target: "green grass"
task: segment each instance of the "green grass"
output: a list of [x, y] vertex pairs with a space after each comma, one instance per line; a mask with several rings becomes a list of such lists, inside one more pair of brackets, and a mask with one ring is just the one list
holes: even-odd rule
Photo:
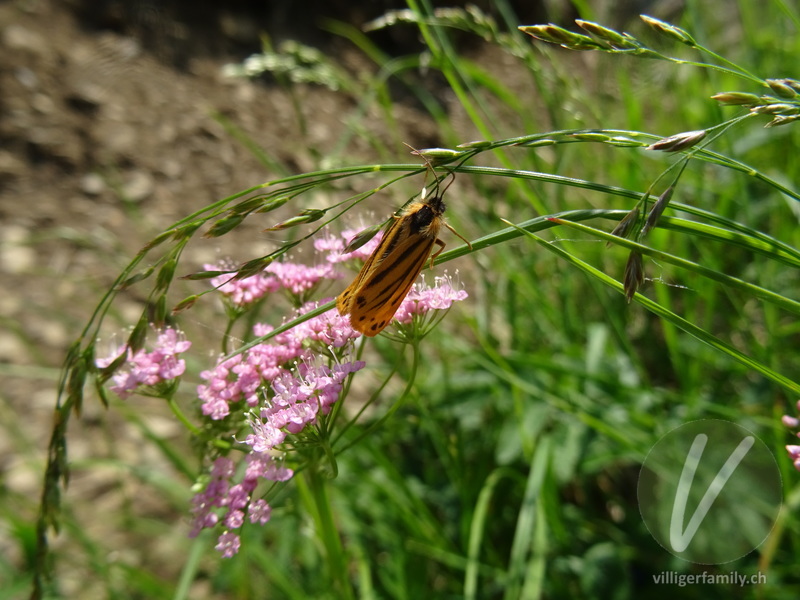
[[[499, 25], [451, 12], [445, 20], [413, 18], [427, 46], [425, 61], [442, 78], [459, 107], [448, 107], [416, 77], [420, 55], [388, 59], [362, 34], [340, 23], [327, 24], [383, 67], [374, 74], [338, 82], [341, 93], [358, 100], [340, 144], [342, 152], [320, 157], [318, 172], [287, 177], [233, 195], [175, 224], [159, 246], [148, 248], [120, 275], [120, 283], [134, 276], [150, 303], [140, 327], [181, 299], [166, 295], [185, 244], [196, 232], [235, 236], [242, 217], [284, 201], [291, 215], [317, 208], [287, 233], [295, 244], [312, 237], [320, 226], [363, 211], [378, 190], [402, 202], [415, 192], [420, 165], [390, 162], [403, 147], [389, 84], [403, 86], [429, 113], [442, 147], [452, 148], [478, 138], [488, 143], [464, 148], [452, 163], [458, 182], [448, 194], [448, 219], [474, 246], [450, 248], [436, 263], [459, 269], [470, 298], [453, 309], [434, 333], [412, 348], [379, 337], [367, 343], [368, 370], [356, 374], [345, 405], [352, 411], [381, 389], [369, 411], [346, 432], [343, 443], [358, 442], [336, 456], [338, 476], [331, 480], [313, 464], [271, 494], [273, 520], [264, 527], [245, 526], [241, 553], [229, 561], [217, 558], [213, 535], [187, 541], [188, 495], [199, 464], [182, 431], [163, 437], [148, 421], [141, 405], [109, 399], [111, 416], [139, 429], [151, 460], [132, 465], [115, 456], [105, 465], [86, 458], [70, 467], [83, 473], [105, 467], [120, 472], [112, 484], [128, 488], [114, 518], [132, 548], [159, 535], [153, 559], [132, 560], [108, 552], [118, 544], [94, 533], [74, 483], [61, 500], [67, 505], [58, 520], [77, 551], [69, 555], [53, 547], [57, 574], [91, 572], [98, 597], [377, 598], [574, 598], [794, 598], [799, 584], [796, 566], [798, 477], [781, 447], [793, 439], [778, 421], [800, 395], [798, 336], [798, 214], [796, 125], [764, 129], [768, 115], [715, 128], [743, 111], [708, 99], [720, 91], [769, 92], [745, 78], [692, 65], [611, 53], [571, 53], [522, 35], [507, 6], [498, 2]], [[786, 507], [768, 542], [734, 563], [705, 567], [676, 559], [653, 541], [639, 515], [635, 489], [640, 465], [656, 440], [682, 423], [703, 418], [729, 419], [750, 429], [772, 449], [783, 475]], [[798, 15], [778, 0], [763, 3], [737, 2], [738, 19], [726, 20], [705, 2], [690, 3], [680, 25], [704, 45], [763, 79], [793, 75], [798, 51]], [[652, 188], [652, 200], [673, 184], [674, 196], [657, 228], [644, 238], [607, 242], [610, 229]], [[514, 60], [520, 80], [502, 81], [489, 66], [462, 56], [452, 41], [454, 25], [478, 32]], [[665, 571], [766, 573], [766, 586], [654, 586], [653, 575]], [[643, 150], [659, 137], [705, 128], [720, 134], [711, 145], [671, 154]], [[664, 54], [695, 62], [713, 59], [634, 23], [633, 34]], [[628, 304], [621, 284], [630, 251], [642, 250], [647, 281]], [[3, 518], [29, 565], [36, 565], [31, 524], [14, 520], [11, 503]], [[176, 403], [197, 424], [191, 395], [209, 345], [195, 355]], [[91, 357], [100, 323], [93, 322], [73, 351], [72, 374], [94, 376], [81, 361]], [[353, 167], [344, 150], [353, 137], [368, 142], [379, 160]], [[328, 209], [314, 203], [315, 190], [362, 190]], [[369, 109], [384, 116], [388, 137], [366, 134], [359, 122]], [[152, 515], [142, 510], [138, 500], [151, 495], [169, 501]], [[27, 581], [3, 563], [3, 577], [14, 582], [10, 597]], [[65, 419], [81, 387], [67, 384]], [[455, 130], [449, 119], [457, 109], [469, 131]], [[428, 6], [408, 0], [414, 15], [430, 14]], [[691, 157], [679, 179], [671, 165]], [[65, 444], [83, 427], [73, 418]], [[187, 326], [206, 318], [190, 309]], [[280, 76], [291, 90], [290, 70]], [[263, 307], [275, 320], [283, 313]], [[278, 164], [264, 151], [264, 164]]]

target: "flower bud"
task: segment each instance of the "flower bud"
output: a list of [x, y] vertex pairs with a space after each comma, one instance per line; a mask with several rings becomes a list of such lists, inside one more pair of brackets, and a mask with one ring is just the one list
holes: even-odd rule
[[615, 49], [633, 49], [641, 47], [634, 38], [627, 34], [623, 34], [593, 22], [578, 19], [576, 22], [580, 27], [592, 35], [601, 40], [608, 43]]
[[624, 274], [624, 288], [626, 300], [630, 302], [645, 279], [644, 275], [642, 254], [637, 251], [632, 251], [627, 262]]
[[696, 42], [688, 32], [678, 27], [661, 20], [645, 15], [640, 15], [640, 18], [649, 26], [656, 31], [664, 35], [687, 45], [696, 46]]
[[645, 148], [648, 150], [656, 150], [670, 152], [675, 152], [689, 148], [695, 145], [706, 137], [707, 133], [705, 130], [692, 131], [676, 134], [658, 141]]
[[723, 104], [732, 105], [755, 105], [760, 103], [760, 97], [754, 94], [739, 92], [723, 92], [711, 96], [711, 98]]
[[784, 99], [794, 99], [797, 95], [797, 91], [784, 80], [770, 79], [766, 79], [767, 83], [773, 92], [778, 96]]
[[297, 226], [298, 225], [314, 222], [324, 217], [327, 211], [319, 209], [305, 209], [298, 215], [264, 230], [264, 232], [281, 230]]

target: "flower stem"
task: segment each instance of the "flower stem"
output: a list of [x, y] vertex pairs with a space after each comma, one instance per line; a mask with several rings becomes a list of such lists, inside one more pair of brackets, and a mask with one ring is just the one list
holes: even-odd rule
[[349, 600], [355, 598], [351, 583], [348, 577], [348, 573], [346, 556], [339, 533], [335, 525], [334, 518], [327, 487], [331, 480], [314, 468], [305, 471], [302, 477], [296, 478], [299, 490], [310, 513], [314, 519], [318, 536], [325, 550], [333, 594], [333, 597]]
[[[406, 384], [406, 387], [386, 413], [382, 417], [375, 421], [353, 440], [348, 443], [337, 451], [340, 454], [361, 441], [383, 425], [401, 406], [413, 388], [419, 364], [420, 355], [418, 345], [419, 340], [415, 338], [410, 344], [413, 350], [411, 371]], [[398, 370], [395, 368], [392, 373], [393, 374]]]

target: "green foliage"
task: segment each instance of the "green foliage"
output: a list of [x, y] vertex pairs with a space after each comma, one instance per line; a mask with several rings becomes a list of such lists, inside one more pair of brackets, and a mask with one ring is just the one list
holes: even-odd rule
[[[638, 469], [651, 446], [667, 431], [696, 418], [726, 418], [748, 427], [775, 449], [790, 506], [764, 547], [733, 564], [704, 568], [713, 572], [767, 573], [763, 587], [699, 586], [680, 588], [682, 597], [794, 597], [799, 487], [782, 446], [792, 438], [776, 422], [800, 394], [798, 337], [798, 201], [791, 175], [797, 172], [794, 127], [796, 81], [784, 78], [794, 67], [796, 36], [767, 35], [764, 24], [780, 22], [782, 3], [767, 2], [757, 20], [741, 1], [742, 16], [734, 47], [712, 53], [717, 39], [696, 33], [722, 24], [699, 4], [687, 13], [682, 27], [651, 19], [644, 22], [663, 36], [645, 44], [648, 30], [632, 35], [582, 20], [583, 35], [552, 25], [521, 28], [574, 51], [601, 51], [594, 66], [575, 66], [573, 55], [523, 37], [504, 2], [496, 5], [503, 24], [474, 9], [433, 11], [410, 0], [408, 10], [388, 14], [372, 28], [415, 26], [426, 45], [425, 54], [389, 59], [362, 34], [336, 22], [326, 25], [354, 43], [381, 68], [369, 78], [349, 78], [332, 60], [296, 45], [262, 55], [261, 70], [280, 74], [288, 87], [300, 82], [324, 85], [359, 99], [341, 143], [362, 134], [358, 116], [377, 107], [395, 137], [365, 137], [380, 158], [400, 142], [389, 83], [405, 85], [429, 113], [444, 148], [429, 154], [457, 174], [459, 191], [448, 198], [450, 220], [473, 241], [440, 255], [437, 266], [456, 259], [471, 297], [411, 352], [379, 337], [368, 348], [370, 373], [356, 374], [346, 405], [353, 411], [380, 389], [369, 416], [347, 430], [335, 480], [309, 468], [279, 492], [271, 523], [246, 529], [241, 553], [229, 561], [216, 561], [209, 536], [194, 541], [177, 597], [189, 597], [189, 582], [201, 578], [231, 597], [320, 598], [667, 598], [676, 587], [653, 584], [653, 576], [666, 570], [687, 574], [705, 569], [674, 559], [650, 537], [639, 515], [635, 492]], [[376, 164], [330, 168], [341, 156], [321, 156], [319, 171], [279, 178], [228, 197], [169, 227], [172, 236], [146, 246], [120, 276], [117, 284], [142, 285], [156, 277], [150, 310], [167, 295], [183, 247], [195, 233], [230, 237], [253, 213], [290, 206], [294, 216], [271, 228], [296, 232], [296, 239], [238, 269], [239, 276], [261, 269], [381, 191], [425, 170], [418, 164]], [[61, 427], [51, 445], [51, 497], [45, 497], [43, 514], [53, 523], [66, 467], [62, 447], [71, 410], [81, 407], [84, 382], [101, 376], [93, 361], [100, 324], [120, 286], [105, 297], [66, 364]], [[113, 574], [102, 560], [103, 545], [86, 536], [80, 541], [111, 589], [119, 580], [139, 583], [119, 597], [171, 597], [171, 583], [132, 567]], [[503, 51], [528, 81], [511, 83], [459, 51], [451, 36], [454, 27]], [[442, 76], [479, 143], [454, 131], [442, 98], [415, 78], [422, 63]], [[382, 183], [323, 208], [311, 205], [310, 191], [366, 187], [365, 175], [382, 177]], [[136, 473], [151, 490], [180, 497], [175, 485]], [[175, 471], [190, 473], [184, 457], [159, 444]], [[140, 336], [149, 319], [143, 317], [131, 337]], [[27, 546], [29, 534], [17, 529], [18, 544]], [[294, 325], [299, 319], [279, 327], [263, 340]], [[627, 217], [625, 230], [607, 233]], [[234, 74], [254, 74], [247, 63]]]

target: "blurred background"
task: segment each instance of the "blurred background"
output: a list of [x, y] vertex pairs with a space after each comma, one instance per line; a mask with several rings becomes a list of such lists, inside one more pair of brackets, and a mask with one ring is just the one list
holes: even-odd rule
[[[406, 4], [388, 1], [174, 1], [6, 0], [0, 3], [0, 318], [0, 598], [26, 598], [34, 523], [61, 362], [102, 296], [136, 251], [171, 223], [227, 195], [278, 177], [343, 164], [411, 162], [403, 142], [420, 149], [569, 128], [596, 127], [640, 129], [665, 135], [708, 126], [724, 117], [708, 96], [725, 88], [721, 76], [648, 61], [570, 52], [536, 43], [513, 30], [516, 25], [553, 22], [574, 30], [578, 16], [647, 37], [639, 12], [683, 24], [707, 45], [765, 77], [796, 76], [796, 3], [766, 2], [763, 11], [750, 2], [473, 2], [508, 40], [452, 27], [446, 34], [470, 81], [460, 91], [432, 56], [417, 26], [405, 22], [367, 32], [365, 25]], [[616, 410], [635, 411], [621, 420], [647, 433], [697, 415], [748, 413], [764, 427], [792, 401], [776, 388], [692, 344], [660, 335], [655, 319], [594, 299], [597, 290], [583, 284], [564, 287], [563, 267], [533, 258], [534, 249], [521, 243], [461, 264], [475, 299], [474, 315], [463, 317], [454, 346], [475, 396], [442, 385], [435, 376], [424, 382], [435, 396], [448, 388], [445, 414], [466, 439], [479, 437], [486, 403], [533, 393], [507, 374], [527, 380], [530, 370], [533, 388], [584, 387], [589, 380], [607, 404], [565, 410], [566, 391], [542, 393], [542, 412], [525, 412], [525, 423], [555, 423], [589, 413], [612, 429]], [[66, 528], [52, 541], [63, 597], [103, 598], [171, 597], [190, 548], [204, 555], [189, 598], [292, 597], [292, 584], [280, 584], [280, 573], [265, 571], [245, 586], [254, 567], [219, 566], [208, 538], [200, 551], [187, 540], [189, 482], [172, 480], [176, 466], [158, 439], [192, 457], [187, 436], [160, 401], [138, 397], [106, 409], [91, 399], [70, 428], [71, 483], [66, 495]], [[550, 597], [630, 597], [647, 570], [635, 557], [647, 535], [638, 524], [634, 501], [617, 484], [634, 482], [647, 437], [638, 446], [616, 447], [603, 459], [583, 445], [580, 455], [596, 463], [576, 475], [577, 454], [567, 458], [569, 474], [553, 474], [553, 502], [580, 506], [599, 521], [571, 534], [566, 517], [556, 538], [582, 537], [583, 549], [564, 550], [555, 568], [566, 583], [549, 589]], [[551, 211], [607, 201], [569, 191], [535, 190], [537, 201], [512, 202], [516, 184], [472, 182], [461, 176], [451, 191], [451, 221], [470, 239], [499, 228], [498, 216], [538, 215], [539, 200]], [[665, 164], [646, 160], [619, 161], [619, 150], [585, 149], [513, 159], [513, 164], [643, 190]], [[692, 199], [780, 236], [770, 225], [797, 218], [783, 199], [745, 179], [704, 180], [698, 172]], [[794, 184], [796, 133], [752, 128], [725, 142], [734, 155]], [[784, 369], [796, 364], [797, 333], [784, 328], [770, 348], [768, 322], [708, 304], [693, 317], [722, 330], [737, 322], [743, 346], [773, 357]], [[260, 231], [279, 218], [269, 214], [264, 221], [246, 224], [233, 239], [204, 240], [191, 247], [185, 273], [226, 256], [240, 261], [269, 252], [275, 240]], [[225, 68], [267, 48], [298, 61], [300, 43], [330, 70], [295, 79], [300, 67], [249, 79], [226, 76]], [[590, 354], [606, 319], [620, 318], [631, 337], [610, 355]], [[133, 291], [124, 295], [109, 317], [109, 336], [138, 319], [144, 298]], [[546, 281], [551, 309], [546, 322], [521, 322], [527, 306], [543, 306], [531, 294]], [[505, 447], [476, 441], [474, 450], [508, 465], [525, 444], [516, 440]], [[770, 276], [789, 293], [798, 280], [729, 258], [713, 257], [746, 273]], [[593, 538], [612, 539], [614, 527], [639, 532], [610, 553]], [[633, 372], [647, 373], [637, 394], [614, 387]], [[288, 579], [314, 572], [314, 558], [281, 558], [298, 569]], [[598, 579], [581, 583], [585, 555], [593, 548]], [[374, 465], [362, 456], [343, 475], [343, 485]], [[409, 197], [401, 193], [372, 208], [383, 215]], [[414, 414], [400, 428], [409, 436], [400, 448], [414, 449]], [[444, 517], [458, 503], [451, 490], [440, 490]], [[511, 411], [493, 424], [499, 440], [513, 419]], [[463, 92], [479, 96], [483, 117], [476, 118]], [[784, 562], [785, 596], [798, 581]], [[386, 584], [374, 597], [404, 597]], [[269, 579], [271, 593], [254, 592], [262, 577]], [[620, 518], [604, 532], [600, 529], [610, 513]], [[596, 370], [601, 362], [611, 370], [610, 380]], [[610, 267], [615, 277], [622, 271], [618, 256]], [[448, 404], [455, 393], [469, 408]], [[429, 351], [441, 359], [443, 341]], [[457, 597], [446, 585], [438, 597]], [[465, 9], [465, 2], [434, 4]], [[588, 380], [574, 374], [595, 369]], [[483, 165], [503, 160], [481, 156]], [[464, 534], [457, 517], [450, 527]], [[488, 589], [482, 598], [502, 596]]]

